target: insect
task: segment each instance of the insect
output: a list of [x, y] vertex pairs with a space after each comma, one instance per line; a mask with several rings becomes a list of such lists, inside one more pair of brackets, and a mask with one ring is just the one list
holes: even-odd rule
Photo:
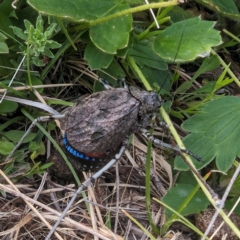
[[[89, 171], [96, 172], [112, 159], [119, 152], [120, 148], [124, 145], [131, 134], [141, 131], [144, 135], [158, 145], [167, 147], [179, 152], [186, 152], [198, 160], [201, 160], [188, 150], [178, 148], [164, 143], [157, 139], [151, 137], [146, 129], [149, 125], [151, 119], [155, 117], [159, 108], [162, 104], [162, 99], [157, 93], [140, 90], [135, 87], [116, 88], [112, 88], [99, 79], [100, 82], [104, 85], [107, 90], [94, 93], [84, 98], [78, 105], [65, 109], [63, 113], [66, 116], [60, 120], [61, 128], [64, 132], [63, 140], [62, 144], [69, 159], [75, 171]], [[55, 151], [47, 161], [54, 162], [54, 166], [51, 169], [52, 173], [61, 177], [71, 175], [70, 171], [65, 171], [68, 167], [59, 154]]]
[[64, 111], [65, 116], [61, 121], [61, 127], [64, 132], [63, 142], [68, 156], [75, 165], [79, 163], [81, 166], [82, 170], [95, 170], [101, 167], [115, 155], [119, 151], [120, 147], [130, 134], [139, 131], [140, 128], [144, 128], [148, 126], [150, 121], [156, 114], [162, 102], [160, 97], [154, 92], [141, 91], [134, 87], [125, 88], [112, 88], [105, 91], [94, 93], [83, 99], [81, 103], [75, 107], [70, 107]]

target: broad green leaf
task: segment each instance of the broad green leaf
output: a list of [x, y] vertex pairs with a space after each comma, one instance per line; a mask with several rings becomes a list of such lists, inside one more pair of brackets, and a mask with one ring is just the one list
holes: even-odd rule
[[114, 55], [106, 53], [97, 48], [92, 42], [88, 42], [87, 46], [84, 53], [84, 59], [86, 59], [87, 60], [89, 65], [92, 70], [98, 70], [96, 69], [106, 68], [109, 66], [113, 59]]
[[[177, 211], [186, 200], [194, 189], [194, 185], [181, 183], [180, 184], [176, 184], [176, 186], [172, 187], [163, 198], [163, 202], [169, 206]], [[197, 213], [206, 209], [209, 203], [208, 199], [206, 197], [202, 191], [198, 191], [192, 198], [191, 200], [180, 213], [184, 216], [195, 213]], [[167, 208], [165, 212], [166, 213], [168, 220], [172, 215], [173, 213], [169, 210]]]
[[[117, 53], [117, 50], [125, 48], [128, 44], [130, 31], [132, 30], [132, 15], [128, 14], [130, 15], [127, 15], [112, 19], [106, 22], [97, 25], [90, 28], [90, 32], [89, 32], [92, 42], [100, 49], [104, 52], [111, 54], [113, 54]], [[129, 4], [122, 4], [106, 15], [114, 14], [129, 8]]]
[[[108, 0], [97, 1], [79, 0], [62, 1], [54, 0], [48, 1], [28, 0], [29, 4], [38, 11], [45, 14], [55, 16], [61, 18], [66, 18], [72, 21], [77, 22], [85, 22], [90, 24], [92, 21], [118, 13], [129, 8], [129, 4], [119, 0], [110, 1]], [[122, 49], [127, 46], [129, 39], [129, 33], [132, 28], [132, 14], [127, 15], [112, 19], [108, 21], [92, 26], [89, 33], [92, 41], [98, 48], [104, 52], [111, 54], [115, 54], [118, 49]]]
[[204, 57], [208, 56], [212, 47], [221, 44], [221, 39], [220, 32], [213, 29], [215, 22], [205, 21], [201, 21], [201, 19], [197, 17], [198, 18], [193, 18], [176, 23], [162, 31], [161, 30], [154, 42], [153, 47], [154, 51], [162, 58], [170, 62], [181, 62], [192, 61], [198, 57]]
[[[195, 154], [199, 156], [203, 159], [203, 162], [198, 162], [194, 161], [198, 169], [203, 167], [216, 158], [216, 164], [218, 169], [225, 172], [230, 168], [235, 158], [240, 156], [240, 110], [240, 99], [237, 97], [230, 96], [232, 97], [223, 97], [209, 102], [199, 109], [199, 112], [184, 122], [183, 127], [186, 131], [191, 132], [183, 141], [187, 149], [191, 150]], [[188, 168], [181, 158], [178, 156], [175, 160], [175, 166], [177, 169], [186, 170]]]
[[66, 1], [52, 0], [51, 1], [45, 0], [28, 0], [28, 3], [35, 9], [39, 12], [43, 14], [49, 15], [61, 18], [66, 18], [72, 21], [77, 22], [89, 22], [97, 19], [101, 17], [106, 16], [108, 12], [115, 8], [121, 6], [122, 0], [115, 0], [111, 1], [107, 0], [96, 1], [82, 0], [70, 0]]
[[[3, 132], [2, 135], [6, 137], [8, 139], [15, 143], [17, 143], [21, 138], [25, 132], [26, 131], [16, 130], [11, 130], [7, 132]], [[32, 141], [36, 135], [35, 133], [30, 132], [23, 141], [23, 143], [26, 143]]]

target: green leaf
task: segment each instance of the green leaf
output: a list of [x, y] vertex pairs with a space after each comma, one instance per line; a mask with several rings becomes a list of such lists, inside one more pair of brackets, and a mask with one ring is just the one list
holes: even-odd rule
[[[194, 189], [195, 188], [193, 185], [180, 183], [181, 184], [176, 184], [176, 186], [172, 187], [163, 198], [163, 202], [167, 204], [169, 206], [177, 211], [179, 211], [180, 208], [183, 210], [179, 212], [184, 216], [191, 214], [200, 212], [201, 211], [206, 209], [209, 203], [208, 199], [207, 198], [202, 191], [199, 191], [194, 195], [189, 203], [182, 209], [182, 205], [183, 207], [184, 203]], [[166, 213], [168, 220], [172, 215], [173, 213], [169, 210], [167, 208], [165, 212]]]
[[3, 100], [1, 104], [0, 102], [0, 113], [11, 113], [15, 111], [18, 107], [18, 103], [6, 100]]
[[9, 49], [8, 46], [5, 42], [5, 40], [8, 38], [0, 32], [0, 53], [4, 54], [9, 53]]
[[36, 29], [41, 33], [43, 33], [44, 28], [43, 27], [43, 20], [40, 14], [37, 18], [36, 23]]
[[[161, 90], [165, 89], [165, 90], [169, 91], [171, 87], [171, 76], [168, 70], [159, 70], [157, 69], [144, 66], [141, 69], [142, 72], [150, 85], [154, 88], [155, 86], [156, 85], [161, 88]], [[159, 77], [160, 76], [162, 77]]]
[[[97, 25], [90, 28], [90, 32], [89, 32], [92, 42], [100, 49], [104, 52], [111, 54], [116, 54], [118, 49], [122, 49], [126, 47], [128, 44], [130, 31], [132, 30], [132, 15], [128, 14], [130, 15], [127, 15], [112, 19], [106, 22]], [[117, 13], [118, 12], [129, 8], [129, 4], [122, 4], [115, 8], [114, 7], [114, 11], [111, 11], [111, 14]]]
[[51, 37], [52, 36], [54, 31], [57, 26], [57, 24], [56, 23], [52, 23], [46, 30], [44, 33], [44, 35], [46, 38], [47, 39]]
[[202, 21], [198, 18], [193, 18], [176, 23], [171, 26], [160, 32], [158, 36], [155, 40], [153, 46], [154, 51], [162, 58], [170, 62], [181, 62], [192, 61], [198, 57], [205, 57], [210, 54], [211, 47], [221, 44], [221, 39], [220, 32], [213, 29], [215, 22], [206, 21]]
[[[3, 137], [4, 136], [8, 139], [15, 143], [19, 142], [19, 141], [25, 132], [26, 131], [16, 130], [10, 130], [10, 131], [2, 133]], [[32, 141], [36, 135], [35, 133], [30, 132], [26, 137], [25, 139], [24, 137], [23, 143], [26, 143]]]
[[[2, 14], [3, 13], [5, 13], [6, 17], [7, 16], [11, 15], [12, 10], [13, 12], [12, 2], [10, 1], [1, 1], [0, 6], [0, 10], [1, 8], [2, 13], [0, 13], [0, 17]], [[1, 26], [0, 29], [2, 29]]]
[[23, 116], [18, 116], [20, 117], [16, 117], [9, 119], [11, 120], [6, 121], [0, 125], [0, 131], [2, 131], [11, 125], [11, 124], [22, 121], [24, 118]]
[[25, 33], [28, 33], [32, 30], [30, 29], [34, 29], [34, 27], [31, 23], [31, 22], [26, 19], [25, 18], [24, 23], [26, 29]]
[[239, 195], [230, 199], [225, 202], [224, 207], [226, 209], [229, 211], [231, 211], [234, 207], [234, 213], [238, 214], [239, 216], [240, 214], [240, 207], [239, 203], [236, 207], [236, 202], [238, 201]]
[[29, 151], [32, 152], [37, 151], [38, 150], [40, 146], [38, 145], [40, 144], [34, 141], [31, 141], [29, 144]]
[[7, 44], [5, 42], [1, 42], [0, 40], [0, 54], [5, 54], [9, 53], [9, 49]]
[[[122, 78], [126, 76], [125, 72], [123, 70], [119, 64], [116, 59], [113, 59], [113, 60], [107, 69], [104, 69], [104, 72], [108, 74], [106, 74], [99, 72], [99, 76], [106, 80], [113, 86], [117, 86], [117, 82], [110, 77], [108, 76], [112, 76], [116, 78]], [[102, 85], [103, 84], [97, 84], [97, 80], [96, 83], [94, 87]], [[94, 90], [96, 90], [95, 88]], [[101, 89], [102, 91], [102, 88]]]
[[89, 65], [92, 70], [98, 70], [96, 69], [106, 68], [109, 66], [113, 59], [114, 55], [106, 53], [97, 48], [92, 42], [88, 42], [87, 46], [84, 53], [84, 59], [86, 59], [87, 60]]
[[3, 155], [8, 155], [13, 149], [15, 147], [14, 144], [8, 141], [0, 141], [0, 153]]
[[217, 68], [218, 66], [219, 68], [220, 63], [218, 57], [215, 55], [213, 55], [213, 56], [205, 58], [202, 63], [200, 67], [194, 75], [192, 79], [191, 78], [191, 82], [192, 82], [196, 79], [202, 74], [209, 71], [209, 72]]
[[[31, 79], [32, 85], [36, 86], [34, 85], [43, 85], [43, 84], [40, 78], [36, 76], [31, 76]], [[36, 91], [39, 91], [37, 92], [41, 93], [43, 92], [43, 88], [37, 88]]]
[[43, 66], [46, 64], [42, 61], [44, 60], [42, 60], [37, 57], [33, 57], [32, 60], [33, 64], [37, 66]]
[[157, 69], [162, 70], [167, 70], [168, 68], [167, 63], [161, 58], [152, 50], [151, 46], [145, 46], [139, 43], [133, 45], [132, 48], [129, 49], [128, 54], [128, 55], [132, 56], [138, 65], [142, 67], [144, 66], [148, 66], [148, 67]]
[[61, 18], [65, 18], [71, 20], [75, 22], [89, 22], [97, 19], [101, 17], [106, 15], [111, 9], [116, 8], [122, 4], [122, 0], [116, 0], [112, 1], [106, 0], [97, 1], [81, 0], [62, 1], [56, 0], [50, 0], [52, 1], [44, 0], [41, 1], [37, 0], [28, 0], [28, 3], [39, 12], [43, 14], [49, 15]]
[[58, 42], [51, 40], [50, 40], [46, 43], [45, 47], [53, 49], [59, 48], [63, 45], [58, 43]]
[[19, 28], [14, 26], [10, 26], [13, 30], [14, 34], [21, 39], [25, 41], [27, 39], [27, 35], [23, 32], [23, 30]]
[[[129, 8], [129, 4], [124, 2], [121, 0], [117, 0], [111, 1], [107, 0], [97, 1], [79, 0], [64, 2], [66, 1], [60, 1], [54, 0], [50, 1], [46, 1], [28, 0], [29, 4], [40, 12], [48, 15], [52, 15], [61, 18], [66, 18], [76, 22], [84, 22], [90, 23], [95, 20], [112, 15], [121, 13], [120, 12]], [[128, 14], [123, 16], [112, 19], [102, 23], [97, 24], [91, 27], [89, 33], [91, 39], [95, 46], [105, 53], [114, 54], [118, 51], [116, 50], [125, 48], [128, 44], [129, 38], [129, 34], [132, 29], [132, 15]]]
[[32, 153], [30, 157], [32, 161], [34, 161], [36, 157], [37, 158], [39, 155], [44, 155], [46, 153], [46, 149], [45, 146], [41, 140], [40, 143], [32, 142], [29, 144], [29, 149]]
[[53, 122], [48, 122], [48, 130], [52, 130], [51, 131], [56, 129], [56, 124]]
[[[0, 28], [2, 33], [5, 34], [7, 35], [5, 36], [11, 35], [9, 36], [13, 36], [12, 30], [8, 27], [12, 25], [11, 21], [10, 20], [8, 15], [5, 14], [8, 14], [4, 11], [5, 9], [0, 6], [0, 11], [1, 9], [0, 16]], [[6, 2], [8, 1], [3, 1]]]
[[51, 58], [54, 58], [54, 55], [48, 48], [44, 48], [44, 52], [43, 50], [42, 54]]
[[[194, 161], [197, 168], [201, 168], [205, 166], [215, 158], [217, 167], [221, 171], [227, 171], [231, 166], [235, 158], [240, 156], [240, 113], [240, 99], [237, 97], [230, 96], [232, 97], [223, 97], [209, 102], [199, 109], [199, 112], [184, 122], [183, 127], [186, 131], [191, 132], [188, 136], [183, 139], [185, 146], [195, 154], [199, 156], [203, 159], [203, 162], [198, 162]], [[183, 170], [187, 170], [188, 168], [181, 158], [178, 156], [175, 160], [175, 168]]]
[[0, 40], [3, 41], [7, 39], [7, 37], [3, 34], [0, 32]]

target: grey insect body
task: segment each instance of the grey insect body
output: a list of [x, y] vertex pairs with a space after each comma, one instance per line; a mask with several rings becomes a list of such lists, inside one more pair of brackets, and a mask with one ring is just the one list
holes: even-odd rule
[[75, 107], [72, 107], [65, 110], [65, 118], [61, 120], [61, 128], [65, 131], [65, 135], [63, 141], [67, 153], [70, 159], [73, 159], [74, 165], [79, 164], [82, 166], [73, 166], [85, 170], [100, 168], [116, 154], [125, 140], [131, 134], [137, 132], [140, 128], [144, 128], [148, 126], [149, 122], [156, 113], [161, 104], [161, 99], [156, 93], [152, 92], [142, 91], [134, 87], [130, 87], [129, 89], [123, 88], [111, 89], [91, 94], [82, 100], [80, 104]]

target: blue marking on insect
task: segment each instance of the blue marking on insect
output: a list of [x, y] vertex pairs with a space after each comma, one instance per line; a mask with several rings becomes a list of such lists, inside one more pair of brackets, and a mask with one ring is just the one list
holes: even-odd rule
[[89, 160], [93, 162], [98, 161], [102, 162], [102, 159], [98, 159], [93, 157], [88, 156], [83, 153], [78, 151], [71, 146], [70, 145], [68, 142], [66, 134], [64, 134], [63, 139], [64, 140], [62, 140], [66, 150], [75, 157], [78, 158], [85, 160], [89, 161], [87, 160]]

